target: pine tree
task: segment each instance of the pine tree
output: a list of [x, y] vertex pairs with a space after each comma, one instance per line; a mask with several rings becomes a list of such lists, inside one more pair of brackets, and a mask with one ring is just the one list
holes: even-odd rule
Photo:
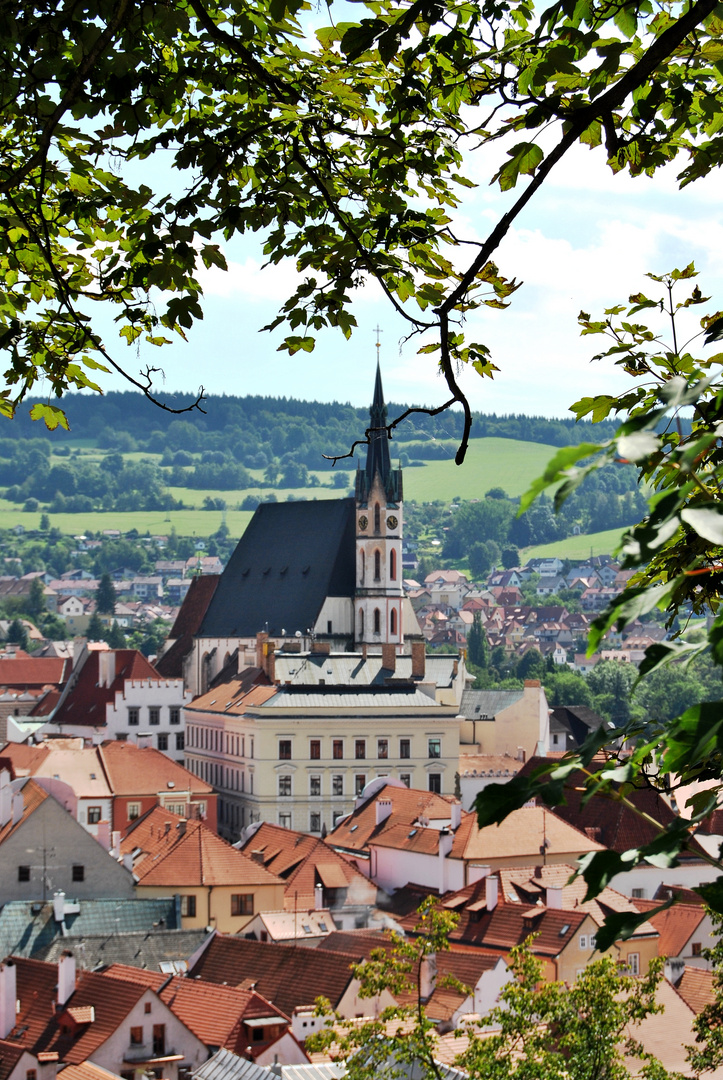
[[116, 593], [111, 576], [107, 571], [101, 575], [95, 597], [96, 603], [96, 609], [99, 614], [105, 614], [112, 615], [115, 613]]
[[473, 619], [473, 623], [468, 636], [468, 661], [473, 665], [485, 669], [488, 667], [489, 659], [489, 648], [484, 628], [482, 625], [480, 613], [475, 613]]
[[97, 612], [93, 612], [86, 632], [86, 636], [89, 641], [99, 641], [104, 640], [104, 627]]

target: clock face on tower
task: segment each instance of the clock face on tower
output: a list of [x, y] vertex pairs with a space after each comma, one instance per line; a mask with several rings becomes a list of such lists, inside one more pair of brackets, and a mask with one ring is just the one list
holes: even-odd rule
[[359, 529], [362, 531], [366, 531], [368, 524], [368, 520], [365, 515], [361, 515], [358, 520]]
[[387, 527], [392, 530], [396, 529], [398, 525], [398, 520], [396, 516], [390, 515], [387, 519]]

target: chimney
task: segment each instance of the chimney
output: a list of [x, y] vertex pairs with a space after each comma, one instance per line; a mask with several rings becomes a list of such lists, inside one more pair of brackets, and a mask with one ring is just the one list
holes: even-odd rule
[[563, 891], [562, 886], [548, 886], [546, 889], [546, 905], [548, 909], [552, 909], [561, 910], [563, 906], [562, 901]]
[[429, 1000], [435, 988], [437, 973], [437, 966], [436, 953], [433, 952], [422, 957], [420, 964], [420, 996], [423, 1001]]
[[106, 851], [110, 851], [111, 845], [110, 835], [111, 837], [110, 822], [103, 820], [97, 824], [95, 834], [96, 838]]
[[119, 858], [121, 853], [121, 834], [119, 830], [114, 830], [111, 835], [111, 853], [114, 858]]
[[12, 821], [13, 825], [17, 824], [22, 818], [24, 809], [24, 802], [22, 792], [17, 792], [12, 795]]
[[382, 643], [382, 667], [391, 671], [394, 672], [396, 668], [396, 648], [394, 644], [390, 643]]
[[263, 660], [264, 656], [263, 649], [264, 643], [268, 641], [268, 633], [261, 632], [256, 634], [256, 666], [264, 669], [264, 664]]
[[381, 798], [377, 799], [375, 807], [375, 824], [379, 825], [385, 821], [392, 813], [392, 800], [386, 796]]
[[182, 820], [177, 823], [176, 828], [179, 836], [185, 836], [187, 828], [187, 824], [186, 820]]
[[264, 849], [253, 849], [250, 854], [252, 860], [260, 865], [264, 866]]
[[454, 832], [459, 828], [461, 821], [462, 804], [458, 801], [451, 804], [451, 828]]
[[331, 642], [313, 641], [310, 652], [313, 654], [320, 655], [330, 655], [331, 649]]
[[438, 889], [441, 896], [448, 890], [447, 873], [447, 860], [453, 846], [454, 840], [454, 834], [445, 828], [440, 831], [438, 841], [438, 870], [439, 876]]
[[534, 679], [525, 679], [524, 682], [524, 688], [540, 688], [541, 684], [540, 680]]
[[64, 921], [64, 916], [65, 894], [63, 891], [55, 891], [53, 898], [53, 914], [56, 922], [61, 923]]
[[114, 650], [105, 650], [97, 653], [99, 666], [99, 685], [102, 687], [110, 687], [115, 680], [116, 668], [116, 655]]
[[263, 656], [263, 668], [270, 681], [273, 683], [275, 682], [275, 654], [276, 642], [267, 640], [263, 644], [262, 648]]
[[0, 827], [2, 827], [10, 821], [12, 816], [12, 789], [10, 785], [10, 772], [3, 768], [0, 772]]
[[315, 910], [320, 911], [324, 909], [323, 894], [323, 885], [320, 883], [316, 883], [314, 889], [314, 896]]
[[54, 1051], [37, 1052], [37, 1059], [39, 1067], [39, 1080], [53, 1080], [57, 1077], [58, 1061], [59, 1054]]
[[133, 856], [131, 852], [129, 852], [124, 854], [122, 860], [124, 868], [130, 872], [134, 871], [133, 870]]
[[17, 971], [14, 963], [10, 960], [0, 965], [0, 1038], [6, 1039], [15, 1026], [17, 1014]]
[[426, 663], [426, 645], [424, 641], [421, 642], [412, 642], [411, 648], [412, 662], [412, 679], [423, 679], [425, 675]]
[[493, 911], [496, 907], [498, 903], [498, 892], [499, 882], [496, 876], [491, 874], [485, 878], [485, 889], [486, 905], [487, 911]]
[[68, 950], [62, 953], [58, 963], [58, 983], [57, 998], [58, 1006], [65, 1005], [75, 990], [76, 974], [76, 966], [74, 954]]

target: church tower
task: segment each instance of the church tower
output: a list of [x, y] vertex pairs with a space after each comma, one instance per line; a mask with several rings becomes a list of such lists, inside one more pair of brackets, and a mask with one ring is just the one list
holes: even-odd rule
[[356, 476], [356, 581], [354, 604], [356, 646], [394, 644], [400, 652], [403, 642], [402, 610], [403, 606], [402, 569], [402, 471], [391, 466], [387, 428], [387, 410], [384, 400], [380, 368], [377, 361], [376, 381], [371, 411], [369, 442], [365, 467], [359, 466]]

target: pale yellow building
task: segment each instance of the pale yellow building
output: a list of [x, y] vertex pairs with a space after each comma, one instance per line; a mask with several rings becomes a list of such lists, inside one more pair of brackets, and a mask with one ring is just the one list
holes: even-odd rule
[[188, 821], [157, 806], [129, 829], [121, 845], [122, 853], [133, 858], [133, 872], [137, 879], [136, 894], [140, 898], [180, 895], [183, 929], [211, 927], [226, 933], [238, 933], [261, 911], [281, 909], [284, 902], [284, 882], [253, 859], [233, 848], [200, 821]]
[[262, 820], [318, 835], [333, 828], [339, 819], [352, 811], [365, 786], [378, 778], [391, 777], [410, 787], [453, 796], [459, 755], [459, 702], [467, 679], [462, 659], [451, 655], [425, 656], [423, 643], [414, 643], [411, 655], [398, 655], [393, 645], [385, 645], [380, 654], [332, 653], [325, 644], [308, 653], [274, 650], [272, 641], [259, 641], [259, 665], [215, 687], [186, 707], [186, 767], [219, 790], [218, 831], [234, 841], [246, 825]]

